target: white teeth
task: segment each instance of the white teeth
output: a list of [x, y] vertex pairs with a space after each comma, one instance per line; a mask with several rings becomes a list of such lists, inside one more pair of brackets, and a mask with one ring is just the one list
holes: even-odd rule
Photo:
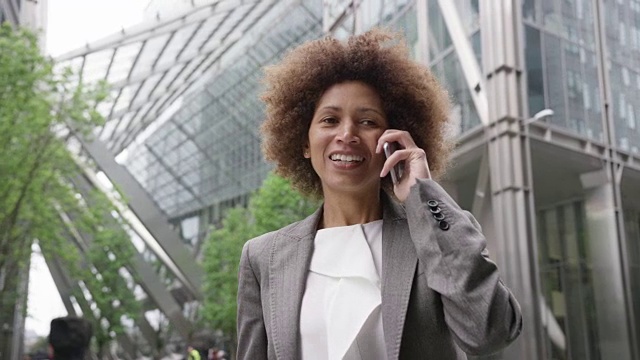
[[330, 157], [333, 161], [354, 162], [359, 162], [364, 160], [365, 159], [361, 156], [353, 155], [334, 154]]

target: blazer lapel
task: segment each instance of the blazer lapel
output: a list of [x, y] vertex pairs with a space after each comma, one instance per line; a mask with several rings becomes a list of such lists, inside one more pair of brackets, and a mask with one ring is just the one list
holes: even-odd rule
[[298, 359], [300, 354], [299, 343], [299, 331], [300, 311], [302, 299], [304, 293], [307, 275], [313, 250], [313, 242], [319, 220], [322, 213], [322, 206], [315, 213], [289, 228], [279, 232], [273, 243], [270, 256], [270, 268], [269, 275], [271, 319], [274, 347], [277, 359]]
[[383, 193], [383, 205], [382, 264], [382, 307], [383, 327], [388, 359], [393, 360], [398, 359], [403, 329], [413, 281], [417, 264], [417, 257], [414, 245], [411, 239], [404, 209], [398, 204], [390, 199]]

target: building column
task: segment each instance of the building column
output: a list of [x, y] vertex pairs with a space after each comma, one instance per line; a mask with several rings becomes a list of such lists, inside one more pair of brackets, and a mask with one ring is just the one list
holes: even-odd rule
[[580, 177], [584, 190], [585, 216], [593, 280], [598, 338], [601, 359], [632, 359], [631, 355], [627, 308], [625, 300], [625, 291], [623, 280], [621, 252], [616, 215], [616, 205], [614, 192], [611, 180], [606, 169], [583, 174]]
[[[620, 305], [625, 317], [619, 325], [627, 330], [624, 337], [627, 341], [624, 345], [628, 354], [626, 358], [640, 359], [640, 345], [629, 339], [636, 339], [639, 331], [636, 327], [632, 295], [630, 287], [631, 278], [628, 255], [629, 247], [624, 229], [624, 214], [621, 207], [622, 201], [620, 186], [624, 161], [620, 158], [617, 150], [616, 129], [613, 113], [613, 101], [610, 74], [610, 62], [605, 25], [605, 6], [604, 1], [592, 0], [595, 15], [597, 60], [598, 64], [598, 72], [600, 87], [600, 97], [603, 104], [602, 120], [605, 137], [608, 147], [604, 170], [607, 175], [607, 183], [595, 187], [602, 187], [600, 195], [590, 194], [600, 198], [601, 204], [606, 204], [613, 219], [613, 230], [609, 233], [616, 235], [610, 239], [611, 246], [617, 249], [619, 255], [617, 259], [618, 268], [616, 272], [623, 286], [622, 292], [615, 295], [623, 298]], [[607, 349], [602, 351], [616, 351], [608, 348], [612, 345], [606, 342]], [[610, 334], [601, 334], [601, 341], [604, 341], [603, 335], [608, 338]], [[597, 206], [590, 210], [598, 211]], [[591, 217], [587, 211], [587, 218]], [[604, 223], [610, 225], [608, 221]]]
[[523, 332], [517, 340], [503, 352], [503, 359], [537, 360], [542, 358], [543, 348], [538, 292], [537, 249], [535, 245], [535, 217], [531, 173], [530, 148], [529, 141], [521, 128], [525, 90], [521, 80], [522, 69], [521, 42], [520, 0], [480, 0], [483, 71], [489, 110], [489, 123], [485, 129], [488, 145], [490, 188], [489, 196], [494, 223], [493, 232], [497, 253], [494, 257], [499, 265], [502, 277], [520, 303], [523, 317]]

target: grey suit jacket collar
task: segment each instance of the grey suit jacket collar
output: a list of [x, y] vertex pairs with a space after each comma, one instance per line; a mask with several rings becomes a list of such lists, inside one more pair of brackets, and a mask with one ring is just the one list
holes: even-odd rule
[[[278, 359], [298, 359], [300, 354], [299, 327], [301, 303], [305, 288], [306, 280], [313, 251], [313, 242], [322, 213], [322, 205], [316, 212], [305, 219], [278, 232], [274, 240], [269, 262], [269, 280], [270, 296], [269, 301], [272, 331], [275, 352]], [[382, 254], [382, 312], [385, 341], [389, 360], [398, 358], [406, 313], [417, 262], [416, 252], [410, 237], [404, 209], [382, 192], [383, 215]]]

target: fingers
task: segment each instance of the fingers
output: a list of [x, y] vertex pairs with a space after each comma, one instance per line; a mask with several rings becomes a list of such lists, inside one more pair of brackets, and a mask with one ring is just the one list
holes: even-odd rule
[[387, 129], [381, 136], [378, 140], [376, 149], [376, 153], [379, 153], [383, 151], [383, 144], [386, 142], [396, 142], [400, 145], [399, 148], [402, 149], [409, 149], [417, 147], [409, 132], [400, 130], [392, 129]]
[[398, 150], [393, 153], [385, 162], [381, 171], [380, 178], [386, 176], [393, 167], [402, 161], [408, 160], [412, 154], [412, 150], [402, 149], [403, 150]]
[[408, 192], [407, 187], [409, 187], [414, 183], [416, 178], [431, 178], [431, 175], [425, 151], [417, 146], [414, 141], [409, 132], [395, 129], [387, 129], [378, 140], [376, 150], [377, 154], [383, 151], [383, 144], [386, 142], [399, 144], [398, 149], [386, 160], [380, 173], [380, 177], [386, 176], [394, 166], [401, 162], [404, 164], [404, 170], [402, 176], [397, 185], [401, 184], [401, 189], [396, 188], [396, 192], [401, 191]]

